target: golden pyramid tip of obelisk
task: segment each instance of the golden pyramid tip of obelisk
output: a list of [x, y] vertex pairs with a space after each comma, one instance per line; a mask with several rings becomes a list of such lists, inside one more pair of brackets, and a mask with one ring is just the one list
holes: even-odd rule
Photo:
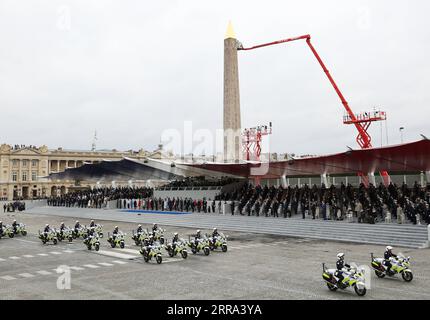
[[236, 36], [233, 28], [232, 23], [233, 22], [229, 21], [227, 29], [225, 36], [225, 39], [231, 38], [236, 39]]

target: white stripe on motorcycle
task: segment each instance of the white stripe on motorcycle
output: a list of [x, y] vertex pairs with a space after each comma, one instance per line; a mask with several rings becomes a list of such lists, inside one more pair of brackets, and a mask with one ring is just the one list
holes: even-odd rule
[[133, 255], [125, 254], [117, 252], [112, 251], [100, 250], [97, 252], [95, 252], [95, 253], [107, 256], [123, 259], [133, 259], [139, 256]]

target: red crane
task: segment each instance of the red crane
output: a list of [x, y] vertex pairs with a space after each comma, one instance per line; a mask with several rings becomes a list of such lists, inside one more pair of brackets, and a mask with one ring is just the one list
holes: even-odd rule
[[[356, 139], [357, 142], [362, 149], [367, 149], [372, 147], [371, 142], [371, 138], [367, 130], [369, 127], [371, 122], [375, 121], [386, 120], [386, 112], [374, 112], [370, 117], [370, 113], [364, 113], [360, 115], [355, 115], [352, 111], [343, 95], [320, 57], [311, 43], [311, 35], [305, 35], [266, 43], [246, 48], [240, 43], [237, 50], [252, 50], [273, 45], [281, 44], [298, 40], [305, 40], [315, 57], [318, 61], [341, 101], [348, 115], [344, 119], [344, 124], [354, 124], [358, 132]], [[380, 173], [383, 178], [386, 185], [389, 183], [389, 178], [388, 173], [385, 171]], [[359, 173], [360, 177], [364, 177], [363, 173]], [[364, 183], [367, 185], [368, 181], [365, 179]]]

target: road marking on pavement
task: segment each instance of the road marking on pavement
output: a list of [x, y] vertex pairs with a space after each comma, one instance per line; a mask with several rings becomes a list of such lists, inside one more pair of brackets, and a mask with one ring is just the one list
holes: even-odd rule
[[9, 258], [9, 259], [13, 260], [17, 260], [22, 258], [16, 256], [12, 256], [10, 257]]
[[84, 270], [84, 268], [75, 266], [73, 266], [71, 267], [69, 268], [76, 271], [78, 271]]
[[99, 266], [90, 264], [87, 264], [83, 266], [85, 267], [95, 269], [95, 268], [99, 268]]
[[68, 250], [63, 250], [63, 252], [68, 253], [72, 253], [75, 251], [71, 250], [67, 249]]
[[50, 252], [50, 254], [56, 255], [60, 255], [62, 253], [60, 252], [52, 251], [54, 252]]
[[5, 261], [5, 259], [1, 258], [0, 257], [0, 261]]
[[103, 266], [113, 266], [113, 264], [104, 262], [99, 262], [101, 263], [97, 263]]
[[34, 277], [34, 275], [29, 273], [20, 273], [22, 274], [17, 274], [20, 276], [24, 278], [27, 278]]
[[47, 256], [49, 255], [44, 253], [40, 253], [36, 255], [43, 256]]
[[113, 262], [119, 264], [126, 264], [127, 262], [116, 260], [112, 261]]
[[52, 272], [43, 270], [39, 270], [41, 271], [37, 271], [35, 272], [41, 275], [48, 275], [52, 274]]
[[112, 257], [116, 258], [125, 259], [133, 259], [137, 257], [138, 256], [133, 255], [120, 253], [111, 251], [100, 250], [97, 252], [96, 250], [96, 253], [103, 255]]
[[11, 276], [7, 276], [9, 275], [5, 276], [0, 277], [0, 278], [8, 281], [12, 280], [16, 280], [16, 278]]
[[33, 258], [35, 256], [31, 255], [23, 255], [23, 257], [29, 258]]
[[113, 249], [116, 250], [119, 252], [121, 251], [130, 253], [135, 254], [139, 256], [140, 254], [139, 250], [133, 249], [128, 249], [124, 248], [126, 249]]
[[27, 240], [21, 239], [16, 239], [16, 241], [18, 241], [30, 243], [36, 243], [36, 244], [40, 242]]

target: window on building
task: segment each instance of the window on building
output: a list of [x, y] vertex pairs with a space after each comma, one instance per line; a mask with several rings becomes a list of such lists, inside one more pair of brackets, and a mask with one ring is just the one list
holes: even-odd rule
[[36, 167], [37, 165], [37, 160], [32, 160], [32, 167]]
[[17, 167], [19, 162], [19, 160], [15, 159], [12, 160], [13, 167]]
[[18, 175], [17, 171], [13, 171], [12, 174], [12, 181], [17, 181], [17, 175]]
[[32, 178], [31, 176], [32, 181], [36, 181], [37, 179], [37, 172], [36, 171], [32, 171]]
[[28, 161], [27, 160], [23, 160], [22, 163], [23, 167], [27, 167]]
[[27, 173], [25, 170], [22, 174], [22, 181], [27, 181]]

